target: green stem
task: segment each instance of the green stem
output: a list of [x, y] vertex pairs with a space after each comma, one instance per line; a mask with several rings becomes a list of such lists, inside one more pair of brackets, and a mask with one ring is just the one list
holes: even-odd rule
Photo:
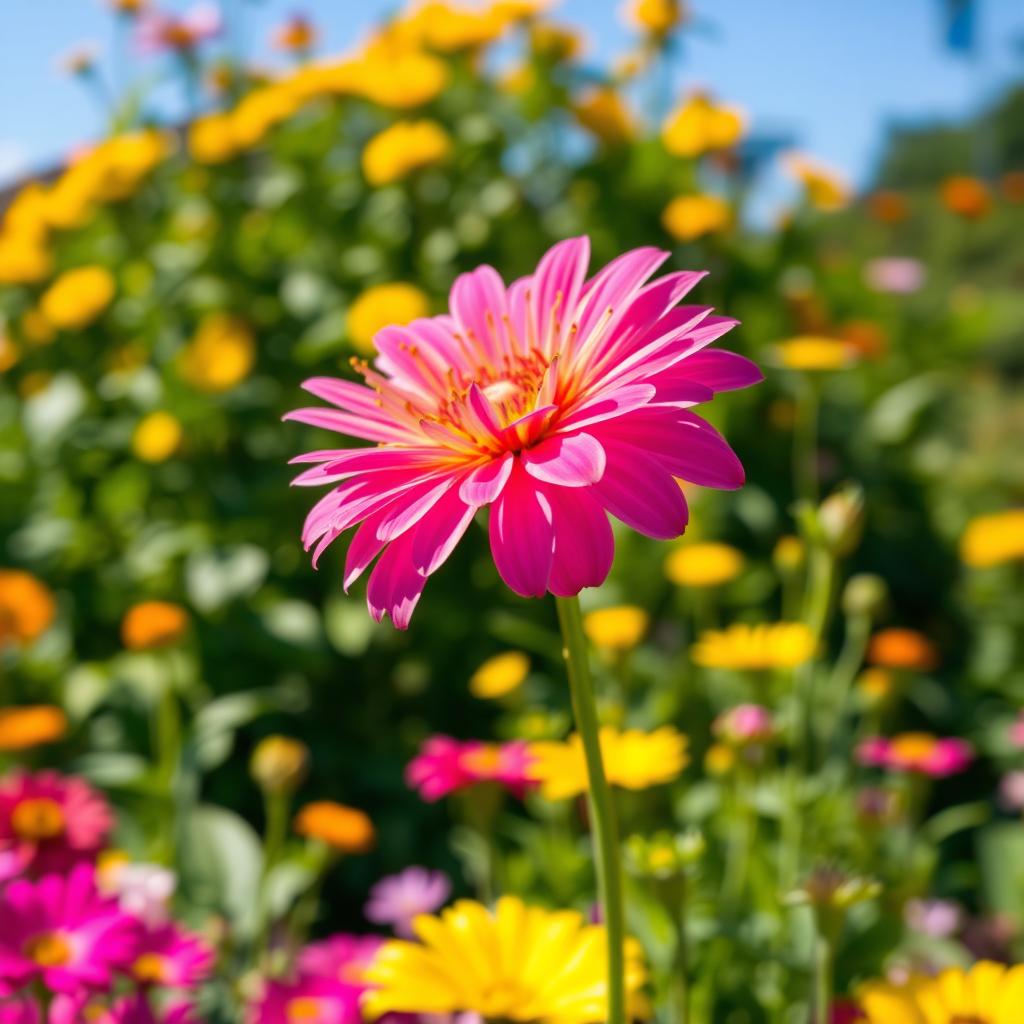
[[572, 703], [577, 730], [583, 745], [589, 781], [588, 798], [600, 904], [607, 935], [608, 963], [608, 1024], [626, 1024], [624, 952], [625, 930], [623, 888], [618, 834], [611, 792], [603, 767], [596, 704], [589, 667], [587, 647], [578, 598], [555, 598], [564, 644], [563, 654], [567, 665]]
[[829, 1024], [831, 1016], [833, 973], [833, 962], [832, 943], [829, 937], [823, 932], [817, 937], [814, 975], [815, 997], [815, 1010], [813, 1019], [816, 1024]]
[[793, 456], [794, 491], [798, 498], [815, 505], [818, 501], [818, 483], [817, 460], [819, 399], [816, 383], [810, 381], [805, 381], [797, 403]]
[[849, 744], [845, 743], [848, 727], [847, 707], [852, 686], [863, 659], [870, 636], [872, 621], [870, 615], [859, 614], [848, 616], [844, 643], [836, 662], [829, 683], [829, 693], [835, 704], [833, 716], [828, 735], [825, 740], [824, 748], [827, 756], [832, 751], [841, 759]]

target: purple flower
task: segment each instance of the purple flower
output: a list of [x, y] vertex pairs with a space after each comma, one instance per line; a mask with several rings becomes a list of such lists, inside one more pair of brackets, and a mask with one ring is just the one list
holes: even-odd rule
[[953, 901], [936, 899], [928, 900], [916, 899], [908, 902], [904, 909], [904, 919], [907, 926], [914, 933], [935, 938], [948, 938], [958, 931], [963, 921], [963, 912], [961, 907]]
[[867, 285], [874, 291], [895, 294], [911, 294], [920, 290], [925, 280], [925, 267], [920, 261], [907, 257], [885, 257], [871, 260], [864, 266], [864, 278]]
[[434, 913], [447, 899], [451, 890], [450, 882], [444, 873], [412, 865], [396, 875], [387, 876], [374, 885], [364, 910], [367, 919], [377, 924], [390, 925], [396, 934], [405, 938], [413, 937], [412, 922], [416, 915]]

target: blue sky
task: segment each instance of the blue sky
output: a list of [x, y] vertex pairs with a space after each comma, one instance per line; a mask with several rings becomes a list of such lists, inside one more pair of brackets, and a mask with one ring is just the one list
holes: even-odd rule
[[[690, 37], [676, 73], [675, 90], [699, 84], [748, 109], [757, 129], [793, 135], [804, 149], [861, 180], [869, 172], [887, 123], [963, 113], [1015, 75], [1024, 78], [1024, 4], [1019, 0], [979, 0], [980, 58], [972, 62], [949, 54], [943, 45], [939, 0], [691, 0], [704, 29]], [[0, 183], [32, 166], [46, 166], [74, 145], [89, 140], [103, 129], [96, 102], [57, 69], [57, 58], [84, 39], [100, 44], [107, 74], [124, 80], [140, 70], [101, 0], [8, 0], [0, 5], [0, 65], [5, 95], [0, 110]], [[396, 3], [392, 0], [223, 0], [251, 59], [273, 61], [267, 41], [271, 28], [296, 8], [305, 11], [323, 28], [322, 52], [340, 51]], [[590, 51], [598, 59], [624, 51], [630, 40], [620, 18], [621, 0], [563, 0], [556, 12], [560, 18], [587, 26]], [[168, 7], [186, 7], [175, 0], [162, 0]]]

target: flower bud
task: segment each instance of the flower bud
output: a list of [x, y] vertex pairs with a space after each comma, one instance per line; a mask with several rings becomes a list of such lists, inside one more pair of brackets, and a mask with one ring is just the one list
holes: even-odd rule
[[773, 550], [772, 559], [778, 573], [783, 576], [788, 576], [799, 570], [804, 563], [805, 555], [805, 546], [802, 540], [794, 535], [785, 535], [779, 539]]
[[875, 574], [861, 573], [851, 577], [844, 588], [842, 596], [842, 605], [844, 613], [848, 616], [867, 616], [873, 619], [878, 618], [885, 609], [888, 601], [888, 589], [884, 580]]
[[293, 793], [302, 783], [306, 776], [309, 752], [307, 747], [300, 741], [280, 735], [271, 735], [260, 741], [255, 748], [250, 763], [250, 773], [257, 784], [265, 794]]
[[818, 524], [825, 541], [836, 557], [845, 557], [855, 549], [860, 540], [864, 522], [864, 497], [862, 488], [856, 483], [846, 483], [822, 502], [818, 510]]
[[700, 830], [691, 829], [686, 832], [673, 834], [663, 831], [648, 837], [637, 834], [629, 837], [625, 845], [625, 857], [628, 870], [637, 877], [666, 880], [681, 874], [688, 868], [694, 866], [702, 857], [706, 848], [706, 842]]

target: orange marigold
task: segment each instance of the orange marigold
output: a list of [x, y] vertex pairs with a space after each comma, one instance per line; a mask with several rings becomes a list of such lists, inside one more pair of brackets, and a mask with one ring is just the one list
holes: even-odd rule
[[296, 815], [293, 826], [296, 833], [306, 838], [318, 840], [340, 852], [353, 853], [367, 852], [375, 843], [375, 829], [369, 817], [362, 811], [331, 801], [317, 801], [305, 805]]
[[14, 752], [26, 750], [59, 740], [64, 736], [67, 730], [67, 718], [60, 708], [50, 705], [27, 705], [27, 706], [0, 708], [0, 752]]
[[129, 609], [122, 620], [121, 631], [124, 646], [133, 650], [151, 649], [172, 645], [181, 639], [187, 629], [189, 620], [187, 611], [179, 605], [163, 601], [147, 601], [138, 604]]
[[871, 639], [867, 653], [867, 659], [870, 664], [882, 667], [915, 671], [930, 671], [938, 665], [938, 653], [933, 643], [920, 632], [905, 628], [889, 628], [876, 633]]
[[992, 197], [988, 186], [979, 179], [963, 175], [948, 177], [942, 184], [940, 194], [943, 205], [951, 212], [966, 219], [982, 219], [992, 210]]
[[56, 606], [53, 596], [49, 589], [32, 575], [20, 570], [0, 569], [0, 647], [9, 643], [24, 645], [34, 640], [50, 626], [55, 616]]

